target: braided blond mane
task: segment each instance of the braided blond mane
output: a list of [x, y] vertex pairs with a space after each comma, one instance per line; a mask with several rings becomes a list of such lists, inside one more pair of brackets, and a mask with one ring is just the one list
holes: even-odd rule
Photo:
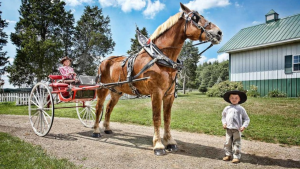
[[167, 30], [173, 26], [173, 25], [177, 23], [181, 16], [182, 12], [180, 12], [172, 16], [166, 21], [157, 28], [151, 36], [150, 39], [153, 40], [157, 38]]

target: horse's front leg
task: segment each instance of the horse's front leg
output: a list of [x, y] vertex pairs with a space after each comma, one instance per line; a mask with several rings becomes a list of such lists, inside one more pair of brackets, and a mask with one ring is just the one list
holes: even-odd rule
[[156, 91], [158, 92], [154, 92], [151, 96], [152, 104], [153, 120], [154, 130], [153, 142], [153, 146], [154, 154], [159, 156], [162, 155], [166, 154], [165, 148], [161, 141], [160, 133], [161, 119], [161, 111], [162, 97], [163, 95], [161, 91]]
[[93, 135], [91, 136], [96, 137], [101, 137], [100, 132], [99, 123], [100, 117], [101, 111], [102, 113], [103, 104], [108, 93], [108, 89], [99, 89], [95, 92], [97, 93], [97, 97], [96, 112], [96, 116], [95, 123], [93, 129], [94, 129], [93, 131]]
[[175, 152], [178, 150], [176, 141], [172, 138], [170, 130], [171, 116], [171, 109], [173, 104], [174, 98], [174, 94], [169, 94], [163, 97], [163, 102], [164, 120], [164, 130], [163, 143], [166, 147], [167, 150], [171, 152]]

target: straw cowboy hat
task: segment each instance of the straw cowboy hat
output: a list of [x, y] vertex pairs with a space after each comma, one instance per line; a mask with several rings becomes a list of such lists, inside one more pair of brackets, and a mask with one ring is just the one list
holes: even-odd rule
[[229, 98], [231, 94], [235, 94], [239, 95], [240, 99], [239, 103], [237, 104], [241, 104], [244, 103], [247, 99], [247, 95], [243, 92], [236, 90], [232, 90], [234, 91], [229, 91], [225, 93], [223, 98], [226, 102], [231, 103], [229, 99]]
[[73, 60], [68, 57], [66, 55], [65, 57], [61, 59], [60, 63], [62, 63], [62, 65], [65, 60], [70, 60], [71, 61]]

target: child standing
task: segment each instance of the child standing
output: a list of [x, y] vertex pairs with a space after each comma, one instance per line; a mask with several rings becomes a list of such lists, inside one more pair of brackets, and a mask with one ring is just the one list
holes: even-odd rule
[[223, 128], [226, 129], [226, 141], [224, 145], [225, 154], [226, 156], [222, 159], [225, 161], [230, 161], [233, 155], [233, 157], [232, 163], [238, 163], [240, 162], [241, 154], [241, 132], [243, 132], [245, 128], [249, 125], [250, 120], [248, 116], [246, 111], [240, 104], [244, 103], [247, 99], [246, 93], [235, 90], [234, 91], [230, 91], [225, 93], [223, 99], [228, 102], [232, 104], [226, 107], [225, 107], [222, 113], [222, 120]]

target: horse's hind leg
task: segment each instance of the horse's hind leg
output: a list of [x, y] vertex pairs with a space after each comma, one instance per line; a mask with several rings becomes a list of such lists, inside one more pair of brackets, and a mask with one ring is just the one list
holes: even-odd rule
[[102, 136], [100, 134], [99, 122], [100, 118], [101, 111], [102, 113], [103, 104], [108, 93], [108, 89], [98, 89], [97, 92], [97, 97], [96, 112], [96, 116], [95, 123], [93, 129], [94, 129], [93, 133], [93, 137], [98, 137]]
[[113, 92], [110, 92], [111, 96], [111, 98], [107, 104], [106, 108], [105, 119], [103, 125], [105, 129], [104, 133], [105, 132], [107, 134], [112, 134], [112, 130], [110, 128], [110, 116], [112, 111], [114, 107], [117, 103], [119, 99], [122, 95], [122, 94], [117, 93]]
[[174, 95], [173, 94], [169, 94], [169, 95], [164, 96], [163, 101], [164, 120], [164, 132], [163, 143], [166, 147], [167, 150], [171, 152], [174, 152], [178, 150], [176, 141], [172, 138], [170, 130], [171, 114], [171, 110], [174, 99]]

